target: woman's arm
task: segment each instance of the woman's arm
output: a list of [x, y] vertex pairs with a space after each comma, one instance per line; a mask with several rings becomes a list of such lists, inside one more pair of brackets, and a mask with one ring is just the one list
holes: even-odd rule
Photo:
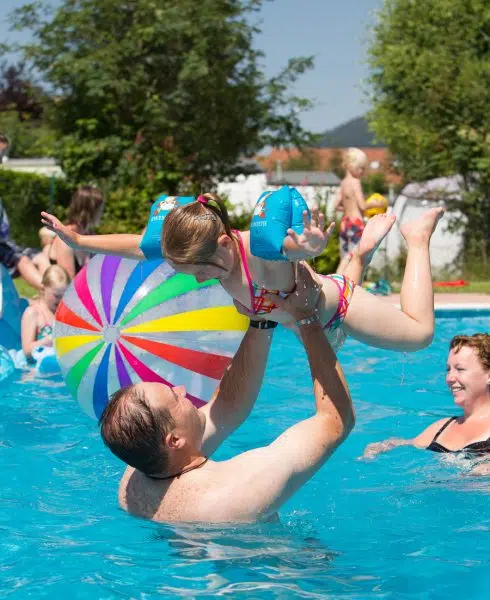
[[[139, 247], [143, 236], [139, 234], [119, 234], [97, 235], [86, 235], [80, 234], [72, 227], [63, 224], [54, 216], [46, 212], [42, 212], [42, 223], [58, 235], [58, 238], [73, 250], [81, 250], [92, 253], [110, 254], [144, 261], [145, 257]], [[59, 245], [56, 251], [63, 246]], [[57, 261], [60, 265], [59, 260], [57, 255]]]
[[427, 448], [441, 427], [448, 420], [445, 418], [435, 422], [425, 429], [417, 436], [411, 439], [396, 438], [392, 438], [379, 442], [372, 443], [367, 445], [362, 458], [369, 459], [374, 459], [377, 455], [388, 451], [398, 447], [407, 446], [412, 446], [421, 449]]
[[72, 280], [76, 275], [74, 250], [58, 237], [54, 239], [52, 246], [52, 255], [56, 258], [56, 263], [66, 271]]

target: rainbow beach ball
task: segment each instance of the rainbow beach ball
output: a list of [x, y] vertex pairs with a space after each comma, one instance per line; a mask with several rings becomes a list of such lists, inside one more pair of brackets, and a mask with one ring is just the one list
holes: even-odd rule
[[64, 379], [71, 392], [87, 414], [98, 419], [113, 393], [122, 387], [142, 381], [160, 382], [169, 385], [185, 385], [188, 396], [196, 406], [201, 406], [210, 399], [239, 345], [248, 326], [248, 319], [237, 312], [230, 297], [216, 279], [198, 284], [194, 277], [177, 273], [164, 261], [138, 261], [112, 256], [97, 255], [77, 275], [67, 290], [57, 310], [54, 331], [54, 346]]

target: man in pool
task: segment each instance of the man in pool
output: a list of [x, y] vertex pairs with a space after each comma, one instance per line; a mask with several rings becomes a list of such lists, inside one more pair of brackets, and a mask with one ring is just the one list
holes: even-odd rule
[[119, 501], [122, 508], [135, 515], [160, 522], [250, 522], [273, 517], [280, 506], [313, 476], [348, 435], [354, 425], [354, 412], [347, 384], [340, 366], [314, 311], [319, 292], [308, 266], [299, 264], [297, 290], [286, 299], [274, 297], [274, 301], [295, 318], [309, 360], [315, 400], [315, 414], [289, 428], [268, 446], [251, 450], [224, 461], [212, 461], [208, 458], [227, 437], [244, 422], [252, 409], [259, 392], [271, 343], [273, 327], [269, 321], [252, 321], [239, 349], [210, 402], [198, 410], [187, 398], [184, 387], [171, 388], [157, 383], [139, 383], [118, 391], [111, 399], [100, 419], [101, 434], [105, 443], [114, 454], [129, 465], [120, 482]]

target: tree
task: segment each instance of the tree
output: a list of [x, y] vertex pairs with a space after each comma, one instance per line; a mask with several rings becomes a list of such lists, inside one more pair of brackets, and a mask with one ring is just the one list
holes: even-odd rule
[[11, 157], [51, 156], [54, 150], [54, 133], [47, 123], [45, 112], [49, 99], [41, 87], [35, 84], [32, 76], [27, 70], [25, 64], [21, 62], [15, 65], [4, 62], [0, 67], [0, 131], [7, 134], [11, 142], [9, 153]]
[[312, 66], [312, 58], [290, 59], [288, 65], [277, 77], [267, 80], [259, 67], [263, 53], [253, 48], [253, 37], [260, 30], [250, 22], [264, 0], [80, 0], [65, 0], [53, 14], [39, 3], [28, 4], [13, 12], [12, 24], [15, 29], [31, 29], [35, 41], [21, 46], [24, 58], [30, 61], [57, 94], [54, 117], [61, 138], [60, 153], [63, 168], [70, 178], [79, 181], [95, 180], [110, 182], [110, 186], [143, 186], [152, 191], [192, 191], [215, 176], [225, 174], [242, 154], [251, 155], [267, 144], [276, 145], [283, 143], [302, 145], [310, 139], [299, 123], [299, 110], [308, 108], [309, 102], [290, 93], [290, 88], [300, 74]]
[[372, 71], [369, 82], [373, 109], [369, 115], [370, 124], [378, 138], [386, 141], [407, 179], [422, 180], [438, 176], [458, 174], [463, 178], [465, 194], [462, 201], [455, 206], [466, 216], [465, 250], [488, 264], [490, 253], [490, 5], [487, 0], [433, 0], [427, 3], [408, 0], [385, 0], [377, 19], [369, 52], [369, 60]]

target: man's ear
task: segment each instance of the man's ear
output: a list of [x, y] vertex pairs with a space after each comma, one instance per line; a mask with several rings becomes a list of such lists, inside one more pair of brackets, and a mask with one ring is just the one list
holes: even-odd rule
[[165, 440], [165, 444], [169, 449], [176, 450], [181, 450], [185, 446], [186, 442], [184, 437], [178, 435], [175, 430], [166, 435]]

